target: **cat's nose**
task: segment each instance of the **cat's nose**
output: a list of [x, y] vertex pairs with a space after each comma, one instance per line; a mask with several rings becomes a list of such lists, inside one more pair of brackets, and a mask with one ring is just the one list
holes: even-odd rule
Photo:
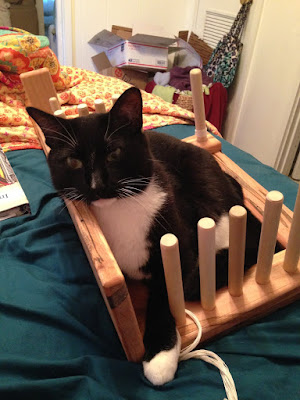
[[91, 176], [91, 180], [90, 185], [91, 189], [95, 190], [98, 187], [102, 184], [102, 181], [99, 175], [94, 173]]

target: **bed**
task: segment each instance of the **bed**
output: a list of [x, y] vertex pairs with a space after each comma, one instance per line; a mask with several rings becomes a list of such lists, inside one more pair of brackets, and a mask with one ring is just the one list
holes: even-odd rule
[[[219, 372], [198, 359], [180, 363], [175, 380], [160, 388], [155, 388], [144, 378], [141, 365], [127, 361], [94, 277], [67, 210], [53, 188], [45, 156], [26, 116], [21, 113], [24, 107], [24, 96], [19, 86], [9, 87], [3, 80], [8, 76], [4, 74], [0, 91], [3, 109], [10, 107], [9, 120], [2, 119], [0, 132], [3, 146], [18, 178], [30, 202], [31, 215], [10, 219], [0, 223], [0, 246], [1, 252], [0, 275], [0, 328], [0, 394], [3, 399], [18, 399], [22, 397], [34, 399], [151, 399], [224, 398], [224, 391]], [[300, 372], [300, 303], [298, 301], [261, 320], [211, 343], [205, 347], [215, 352], [227, 363], [235, 381], [239, 397], [243, 399], [298, 399], [300, 394], [299, 376]], [[293, 210], [298, 185], [220, 138], [223, 152], [227, 155], [266, 188], [280, 190], [285, 196], [285, 204]], [[166, 110], [162, 103], [156, 104], [154, 99], [149, 97], [145, 114], [145, 128], [154, 128], [180, 138], [192, 136], [194, 129], [190, 124], [189, 114], [181, 115], [176, 107]], [[67, 104], [65, 108], [68, 113], [75, 113], [76, 108], [70, 103], [79, 104], [80, 98], [75, 85], [70, 88], [70, 82], [68, 89], [60, 87], [60, 99]], [[81, 99], [88, 103], [92, 84], [87, 81]], [[78, 83], [86, 72], [73, 70]], [[152, 110], [153, 103], [157, 106], [156, 113]], [[17, 114], [22, 116], [21, 120], [15, 120]]]

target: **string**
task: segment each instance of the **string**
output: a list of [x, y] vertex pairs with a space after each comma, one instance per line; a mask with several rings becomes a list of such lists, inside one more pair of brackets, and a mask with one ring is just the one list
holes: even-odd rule
[[193, 343], [181, 350], [179, 357], [179, 361], [182, 361], [194, 358], [200, 359], [215, 366], [215, 367], [219, 369], [223, 382], [227, 397], [228, 398], [223, 400], [238, 400], [237, 392], [236, 390], [234, 381], [230, 372], [227, 366], [221, 358], [216, 354], [214, 352], [202, 349], [193, 351], [199, 343], [202, 335], [202, 328], [200, 323], [197, 317], [190, 311], [186, 309], [185, 311], [188, 316], [194, 321], [198, 329], [198, 333]]

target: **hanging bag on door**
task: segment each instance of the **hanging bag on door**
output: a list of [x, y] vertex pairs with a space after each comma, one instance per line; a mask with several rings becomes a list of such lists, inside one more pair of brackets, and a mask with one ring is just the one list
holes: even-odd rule
[[221, 82], [225, 88], [228, 88], [231, 84], [234, 78], [239, 60], [243, 45], [240, 40], [245, 23], [252, 1], [251, 0], [241, 7], [228, 34], [224, 35], [222, 39], [218, 43], [209, 60], [205, 68], [205, 70], [208, 76], [212, 77], [214, 82]]

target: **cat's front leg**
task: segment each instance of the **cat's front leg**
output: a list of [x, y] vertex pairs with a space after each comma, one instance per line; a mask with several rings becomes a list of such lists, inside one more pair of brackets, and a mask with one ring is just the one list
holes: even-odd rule
[[151, 284], [150, 293], [147, 310], [146, 329], [144, 337], [145, 353], [143, 364], [144, 374], [147, 379], [154, 385], [162, 385], [174, 379], [178, 364], [178, 360], [181, 347], [181, 339], [176, 327], [175, 321], [170, 311], [168, 301], [166, 289], [164, 284]]

